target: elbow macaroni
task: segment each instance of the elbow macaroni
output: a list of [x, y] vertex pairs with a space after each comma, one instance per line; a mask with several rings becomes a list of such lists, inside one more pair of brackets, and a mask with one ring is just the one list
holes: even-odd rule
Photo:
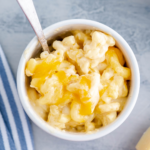
[[50, 53], [46, 52], [42, 52], [39, 58], [31, 58], [27, 63], [25, 73], [28, 77], [31, 77], [30, 86], [28, 90], [28, 95], [31, 103], [38, 115], [44, 119], [47, 123], [56, 128], [63, 130], [77, 132], [90, 132], [95, 131], [102, 126], [105, 126], [111, 123], [117, 118], [117, 114], [121, 112], [125, 106], [128, 93], [128, 87], [127, 80], [131, 80], [131, 70], [125, 66], [125, 60], [121, 51], [115, 47], [115, 41], [113, 37], [99, 31], [94, 31], [88, 30], [82, 31], [77, 30], [70, 32], [73, 34], [66, 37], [61, 41], [55, 40], [50, 48], [55, 50]]

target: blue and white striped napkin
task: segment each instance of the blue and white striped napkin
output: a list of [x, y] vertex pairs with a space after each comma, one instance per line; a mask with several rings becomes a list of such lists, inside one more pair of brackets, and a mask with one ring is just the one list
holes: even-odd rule
[[30, 122], [21, 105], [18, 95], [14, 78], [10, 69], [8, 63], [1, 47], [0, 45], [0, 150], [33, 150], [33, 140]]

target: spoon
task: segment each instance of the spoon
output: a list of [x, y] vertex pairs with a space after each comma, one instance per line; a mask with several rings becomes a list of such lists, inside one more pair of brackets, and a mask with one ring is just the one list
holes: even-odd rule
[[48, 51], [49, 53], [48, 43], [47, 45], [47, 40], [45, 38], [42, 28], [37, 15], [34, 5], [32, 0], [17, 0], [24, 13], [29, 21], [36, 34], [41, 45], [42, 45], [43, 51]]

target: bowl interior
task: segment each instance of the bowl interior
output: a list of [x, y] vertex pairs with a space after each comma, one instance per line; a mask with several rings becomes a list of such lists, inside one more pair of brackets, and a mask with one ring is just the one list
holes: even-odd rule
[[132, 79], [130, 82], [130, 88], [127, 102], [125, 108], [114, 122], [105, 127], [100, 128], [98, 132], [93, 132], [92, 134], [80, 133], [63, 132], [50, 126], [42, 119], [38, 116], [32, 108], [30, 104], [29, 100], [27, 96], [27, 89], [29, 82], [27, 82], [27, 78], [25, 75], [25, 67], [26, 63], [30, 58], [35, 56], [39, 53], [41, 52], [41, 47], [36, 37], [31, 41], [25, 50], [22, 56], [20, 61], [18, 70], [17, 79], [18, 89], [21, 101], [24, 108], [31, 119], [40, 127], [47, 132], [57, 137], [69, 140], [80, 141], [89, 140], [104, 136], [105, 135], [109, 133], [118, 127], [128, 116], [132, 110], [135, 104], [138, 95], [139, 87], [139, 75], [138, 66], [134, 55], [130, 47], [120, 35], [110, 28], [102, 24], [93, 21], [83, 20], [69, 20], [71, 21], [66, 21], [55, 24], [45, 29], [44, 32], [47, 40], [48, 38], [48, 43], [51, 44], [54, 40], [59, 38], [61, 34], [62, 35], [66, 35], [69, 34], [69, 31], [74, 30], [83, 30], [87, 29], [94, 30], [98, 30], [106, 33], [112, 36], [113, 36], [116, 41], [116, 45], [122, 52], [125, 58], [128, 67], [130, 67], [132, 74]]

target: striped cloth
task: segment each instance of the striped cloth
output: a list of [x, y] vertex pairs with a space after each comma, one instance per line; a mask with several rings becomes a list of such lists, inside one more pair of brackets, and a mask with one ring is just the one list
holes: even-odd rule
[[0, 150], [33, 150], [33, 140], [30, 122], [21, 105], [16, 88], [15, 80], [14, 79], [11, 71], [8, 64], [5, 56], [2, 50], [1, 45], [0, 47]]

